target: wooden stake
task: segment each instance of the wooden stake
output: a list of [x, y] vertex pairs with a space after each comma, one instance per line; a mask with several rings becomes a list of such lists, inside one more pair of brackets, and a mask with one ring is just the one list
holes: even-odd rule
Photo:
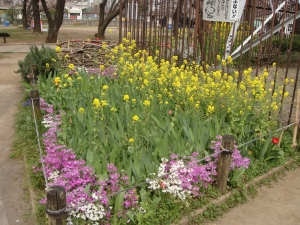
[[32, 90], [30, 93], [31, 98], [33, 102], [33, 107], [36, 119], [36, 120], [40, 120], [41, 118], [41, 111], [40, 106], [39, 91], [37, 90]]
[[280, 134], [279, 139], [277, 146], [280, 147], [280, 146], [284, 132], [284, 130], [282, 130]]
[[70, 43], [70, 39], [68, 39], [68, 48], [67, 48], [69, 51]]
[[297, 145], [297, 133], [299, 125], [299, 114], [300, 98], [300, 89], [298, 89], [297, 92], [296, 104], [295, 119], [295, 124], [293, 133], [293, 137], [292, 148], [295, 148]]
[[216, 185], [217, 189], [221, 192], [223, 192], [226, 190], [228, 177], [230, 167], [231, 163], [231, 158], [232, 152], [234, 145], [234, 140], [235, 140], [234, 136], [230, 135], [223, 135], [222, 140], [222, 145], [223, 149], [227, 150], [220, 153], [218, 161], [217, 172], [217, 176]]
[[46, 211], [48, 215], [48, 225], [66, 225], [65, 209], [66, 207], [66, 192], [64, 188], [60, 186], [51, 186], [47, 191], [47, 207]]

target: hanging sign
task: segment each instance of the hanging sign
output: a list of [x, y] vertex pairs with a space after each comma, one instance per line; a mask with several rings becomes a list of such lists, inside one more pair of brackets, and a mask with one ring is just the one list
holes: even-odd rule
[[204, 1], [203, 10], [203, 20], [213, 21], [230, 22], [234, 22], [238, 20], [238, 14], [243, 12], [239, 12], [239, 0], [206, 0], [208, 1]]

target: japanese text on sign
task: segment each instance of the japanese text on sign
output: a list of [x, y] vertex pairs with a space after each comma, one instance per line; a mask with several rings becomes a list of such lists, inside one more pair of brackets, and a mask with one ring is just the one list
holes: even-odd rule
[[238, 18], [239, 0], [206, 0], [208, 1], [204, 1], [203, 12], [203, 19], [206, 20], [212, 21], [233, 22], [238, 20]]

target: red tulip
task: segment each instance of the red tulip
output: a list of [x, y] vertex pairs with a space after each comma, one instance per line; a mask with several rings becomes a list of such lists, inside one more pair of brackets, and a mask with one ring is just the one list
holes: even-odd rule
[[273, 145], [278, 144], [279, 140], [278, 138], [274, 137], [273, 139], [272, 137], [272, 143], [275, 144]]

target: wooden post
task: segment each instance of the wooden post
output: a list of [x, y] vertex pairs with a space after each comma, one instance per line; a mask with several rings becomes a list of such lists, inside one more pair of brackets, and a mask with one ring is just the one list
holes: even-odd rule
[[293, 133], [293, 137], [292, 146], [293, 148], [297, 146], [297, 133], [299, 125], [299, 114], [300, 98], [300, 89], [298, 89], [297, 92], [296, 104], [295, 119], [295, 124]]
[[53, 186], [47, 189], [47, 207], [46, 211], [48, 215], [48, 225], [66, 225], [65, 208], [66, 210], [66, 192], [64, 188], [60, 186]]
[[277, 146], [280, 147], [280, 146], [284, 132], [284, 130], [282, 130], [280, 134], [279, 139]]
[[217, 172], [217, 176], [216, 185], [217, 189], [221, 192], [223, 192], [226, 190], [228, 177], [230, 167], [231, 163], [231, 157], [234, 145], [234, 140], [235, 140], [234, 136], [230, 135], [223, 135], [222, 140], [222, 145], [223, 149], [227, 150], [220, 153], [218, 161]]
[[31, 99], [33, 100], [34, 113], [35, 113], [36, 120], [40, 120], [41, 118], [41, 111], [40, 106], [39, 91], [37, 90], [32, 90], [30, 94], [31, 95]]

